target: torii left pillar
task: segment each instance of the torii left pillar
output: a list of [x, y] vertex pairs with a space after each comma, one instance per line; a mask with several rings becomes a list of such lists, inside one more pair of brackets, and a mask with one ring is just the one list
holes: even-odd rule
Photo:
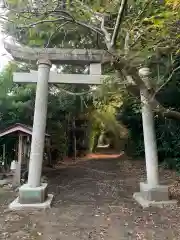
[[50, 207], [51, 202], [53, 197], [51, 194], [47, 195], [47, 183], [41, 183], [41, 176], [43, 160], [44, 145], [45, 137], [45, 133], [47, 113], [48, 93], [48, 87], [49, 75], [51, 66], [51, 62], [47, 59], [42, 59], [38, 61], [38, 78], [36, 92], [35, 107], [33, 125], [33, 129], [32, 138], [30, 159], [29, 168], [28, 183], [24, 185], [19, 188], [19, 197], [14, 202], [9, 205], [10, 209], [35, 208], [45, 208]]

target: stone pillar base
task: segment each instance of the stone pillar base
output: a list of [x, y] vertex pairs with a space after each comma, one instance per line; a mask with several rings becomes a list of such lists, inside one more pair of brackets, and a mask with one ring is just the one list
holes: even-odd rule
[[161, 185], [157, 185], [155, 188], [149, 187], [147, 183], [140, 183], [140, 192], [136, 193], [134, 193], [133, 198], [144, 208], [152, 206], [161, 207], [162, 207], [166, 205], [176, 205], [177, 203], [177, 201], [175, 200], [171, 200], [169, 199], [168, 186]]
[[47, 183], [42, 183], [41, 186], [33, 188], [28, 186], [28, 184], [25, 184], [19, 188], [19, 202], [22, 204], [27, 204], [38, 203], [42, 203], [46, 200], [47, 196]]
[[47, 191], [47, 183], [42, 183], [40, 187], [32, 188], [25, 184], [19, 188], [19, 197], [14, 200], [9, 206], [10, 209], [15, 210], [19, 210], [33, 208], [50, 208], [53, 197], [53, 195], [49, 194], [48, 196]]

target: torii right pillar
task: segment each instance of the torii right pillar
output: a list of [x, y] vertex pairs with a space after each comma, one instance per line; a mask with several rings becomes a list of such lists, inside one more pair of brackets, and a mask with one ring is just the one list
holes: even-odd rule
[[[140, 192], [134, 193], [133, 197], [142, 207], [157, 206], [161, 207], [165, 205], [174, 204], [178, 203], [174, 200], [169, 200], [168, 187], [169, 186], [159, 185], [158, 160], [155, 129], [154, 124], [154, 115], [149, 100], [148, 87], [142, 87], [140, 91], [141, 96], [142, 110], [142, 121], [143, 125], [144, 143], [145, 150], [146, 168], [147, 178], [146, 182], [140, 182]], [[150, 76], [150, 72], [149, 68], [141, 68], [139, 71], [139, 75], [142, 79], [145, 84], [145, 86], [149, 86]]]

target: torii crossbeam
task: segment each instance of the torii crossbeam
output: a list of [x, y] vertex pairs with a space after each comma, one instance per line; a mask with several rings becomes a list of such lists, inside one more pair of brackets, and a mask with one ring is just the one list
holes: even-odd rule
[[44, 59], [48, 58], [51, 62], [53, 64], [79, 64], [84, 65], [94, 63], [99, 63], [103, 64], [111, 61], [112, 57], [108, 52], [104, 50], [90, 49], [74, 49], [52, 48], [31, 48], [26, 46], [24, 47], [16, 45], [13, 45], [9, 43], [5, 42], [4, 46], [5, 48], [16, 60], [25, 62], [30, 63], [30, 62], [34, 62], [36, 63], [38, 59]]
[[[60, 84], [64, 83], [69, 84], [81, 84], [96, 85], [100, 85], [107, 76], [104, 76], [100, 74], [93, 74], [91, 71], [91, 74], [62, 74], [50, 71], [48, 83], [53, 83]], [[15, 72], [13, 75], [13, 81], [17, 83], [37, 83], [38, 79], [38, 73], [37, 71], [33, 71], [29, 73]], [[101, 69], [101, 65], [99, 64], [92, 64], [90, 65], [100, 69]]]

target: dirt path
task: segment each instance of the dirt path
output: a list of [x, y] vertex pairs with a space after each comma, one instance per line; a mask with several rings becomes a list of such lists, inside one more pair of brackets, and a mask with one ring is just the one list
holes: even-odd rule
[[[132, 194], [138, 190], [139, 182], [145, 178], [144, 168], [142, 162], [124, 161], [120, 158], [111, 160], [99, 160], [83, 162], [73, 166], [49, 172], [48, 174], [49, 180], [49, 192], [53, 193], [55, 197], [52, 208], [46, 211], [26, 212], [10, 212], [7, 208], [7, 204], [15, 197], [13, 192], [4, 193], [0, 191], [0, 201], [1, 205], [0, 212], [0, 239], [14, 240], [18, 239], [57, 240], [115, 240], [146, 239], [150, 240], [167, 239], [171, 240], [176, 239], [180, 239], [180, 210], [178, 207], [173, 209], [169, 208], [164, 209], [152, 208], [144, 211], [132, 198]], [[172, 173], [162, 170], [161, 173], [161, 181], [164, 183], [170, 183], [174, 177]]]

